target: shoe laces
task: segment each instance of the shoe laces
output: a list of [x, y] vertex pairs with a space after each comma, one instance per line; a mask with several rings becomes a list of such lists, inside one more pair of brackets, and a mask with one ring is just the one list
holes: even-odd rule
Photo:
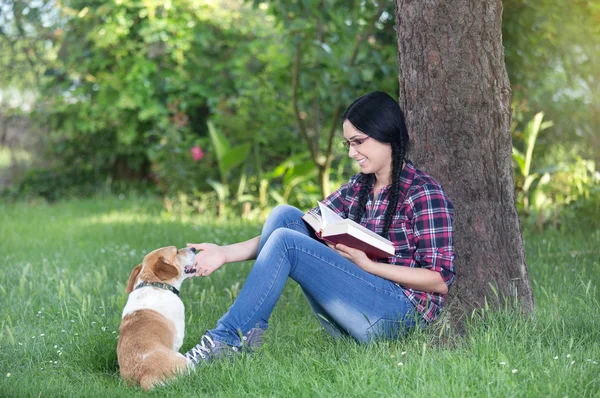
[[200, 342], [187, 353], [195, 360], [199, 355], [202, 359], [206, 359], [212, 352], [211, 348], [215, 348], [215, 344], [212, 338], [208, 334], [204, 334], [201, 338]]

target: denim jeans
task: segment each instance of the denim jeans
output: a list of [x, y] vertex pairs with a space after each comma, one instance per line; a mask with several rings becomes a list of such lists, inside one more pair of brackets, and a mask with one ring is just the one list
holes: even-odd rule
[[240, 293], [229, 310], [218, 322], [215, 329], [209, 331], [214, 339], [235, 346], [241, 346], [240, 333], [244, 334], [254, 327], [267, 328], [270, 315], [289, 277], [300, 285], [318, 320], [329, 334], [335, 337], [349, 336], [361, 342], [377, 339], [393, 339], [404, 334], [409, 328], [425, 323], [417, 313], [414, 306], [399, 287], [389, 280], [368, 273], [318, 240], [313, 232], [302, 219], [303, 214], [300, 210], [288, 205], [280, 205], [272, 211], [263, 227], [257, 258]]

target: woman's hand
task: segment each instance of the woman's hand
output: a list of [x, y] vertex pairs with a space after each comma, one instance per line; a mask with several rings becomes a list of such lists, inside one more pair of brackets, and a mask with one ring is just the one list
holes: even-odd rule
[[368, 272], [373, 273], [371, 270], [375, 263], [371, 260], [368, 257], [363, 251], [342, 244], [338, 244], [334, 245], [329, 243], [326, 244], [344, 257], [348, 259], [354, 263], [362, 269]]
[[222, 247], [215, 244], [209, 243], [192, 244], [188, 243], [186, 247], [194, 247], [197, 251], [195, 262], [196, 266], [196, 272], [195, 276], [208, 276], [227, 262], [227, 258], [225, 254], [225, 251]]
[[409, 288], [426, 292], [434, 292], [442, 294], [447, 294], [448, 288], [440, 273], [426, 268], [414, 268], [384, 263], [378, 263], [370, 260], [364, 252], [341, 244], [333, 245], [328, 243], [329, 246], [367, 272], [400, 284]]

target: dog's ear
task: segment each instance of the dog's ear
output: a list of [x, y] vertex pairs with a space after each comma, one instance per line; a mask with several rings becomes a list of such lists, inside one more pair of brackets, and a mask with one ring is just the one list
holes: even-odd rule
[[140, 272], [141, 272], [142, 264], [138, 264], [133, 270], [130, 276], [126, 290], [127, 295], [133, 291], [135, 282]]
[[156, 276], [162, 281], [170, 279], [175, 277], [180, 273], [176, 266], [170, 263], [164, 256], [160, 256], [152, 268]]

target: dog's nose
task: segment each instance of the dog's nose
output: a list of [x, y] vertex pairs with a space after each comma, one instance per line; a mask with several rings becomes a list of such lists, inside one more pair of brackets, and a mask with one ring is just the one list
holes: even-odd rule
[[189, 250], [193, 252], [194, 253], [198, 252], [197, 251], [196, 248], [192, 247], [191, 246]]

